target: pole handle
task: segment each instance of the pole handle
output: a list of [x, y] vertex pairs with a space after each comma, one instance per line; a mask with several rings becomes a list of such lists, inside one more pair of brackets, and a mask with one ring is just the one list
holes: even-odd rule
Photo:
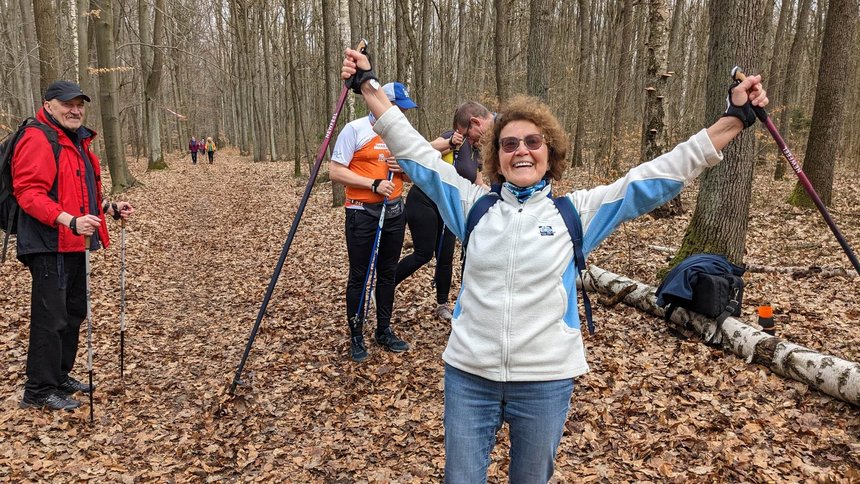
[[[741, 82], [747, 78], [741, 67], [735, 66], [731, 71], [731, 76], [734, 81]], [[765, 123], [768, 117], [768, 115], [764, 108], [757, 106], [752, 106], [754, 112], [759, 120], [763, 123]]]
[[91, 245], [91, 236], [84, 236], [85, 244], [85, 249], [88, 250]]
[[[366, 55], [367, 53], [368, 42], [365, 38], [360, 39], [355, 48], [355, 50], [359, 51], [361, 54]], [[354, 75], [344, 80], [344, 86], [351, 86], [352, 80]]]

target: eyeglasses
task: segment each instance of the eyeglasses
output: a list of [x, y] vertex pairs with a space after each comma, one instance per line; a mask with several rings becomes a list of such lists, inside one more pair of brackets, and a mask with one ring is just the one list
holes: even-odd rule
[[523, 138], [509, 137], [501, 138], [499, 144], [500, 148], [507, 153], [514, 153], [519, 147], [521, 142], [523, 142], [528, 150], [533, 151], [540, 149], [544, 144], [544, 134], [530, 134]]

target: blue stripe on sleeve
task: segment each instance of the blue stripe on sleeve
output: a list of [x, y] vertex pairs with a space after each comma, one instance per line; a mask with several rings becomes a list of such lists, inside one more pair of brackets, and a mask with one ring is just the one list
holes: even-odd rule
[[398, 163], [416, 185], [436, 203], [439, 212], [447, 227], [461, 241], [465, 232], [466, 221], [459, 189], [455, 186], [444, 182], [439, 173], [412, 160], [406, 159], [398, 159]]
[[623, 222], [647, 213], [672, 199], [682, 190], [683, 186], [681, 181], [664, 178], [655, 178], [653, 179], [637, 180], [628, 184], [623, 198], [601, 205], [589, 223], [583, 238], [583, 252], [587, 255], [595, 248]]

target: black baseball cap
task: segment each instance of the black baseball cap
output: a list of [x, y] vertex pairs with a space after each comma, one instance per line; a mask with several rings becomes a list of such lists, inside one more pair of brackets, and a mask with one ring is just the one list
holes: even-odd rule
[[61, 101], [68, 101], [80, 96], [87, 102], [91, 102], [90, 97], [83, 93], [83, 92], [79, 85], [71, 81], [59, 80], [49, 85], [45, 92], [44, 99], [45, 101], [49, 101], [53, 99], [57, 99]]

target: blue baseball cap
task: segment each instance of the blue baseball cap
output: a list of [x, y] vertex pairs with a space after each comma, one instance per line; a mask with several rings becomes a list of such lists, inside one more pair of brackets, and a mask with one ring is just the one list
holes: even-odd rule
[[402, 109], [408, 109], [417, 108], [417, 105], [409, 96], [407, 88], [401, 83], [397, 82], [391, 82], [393, 83], [388, 83], [383, 86], [384, 91], [390, 101]]

